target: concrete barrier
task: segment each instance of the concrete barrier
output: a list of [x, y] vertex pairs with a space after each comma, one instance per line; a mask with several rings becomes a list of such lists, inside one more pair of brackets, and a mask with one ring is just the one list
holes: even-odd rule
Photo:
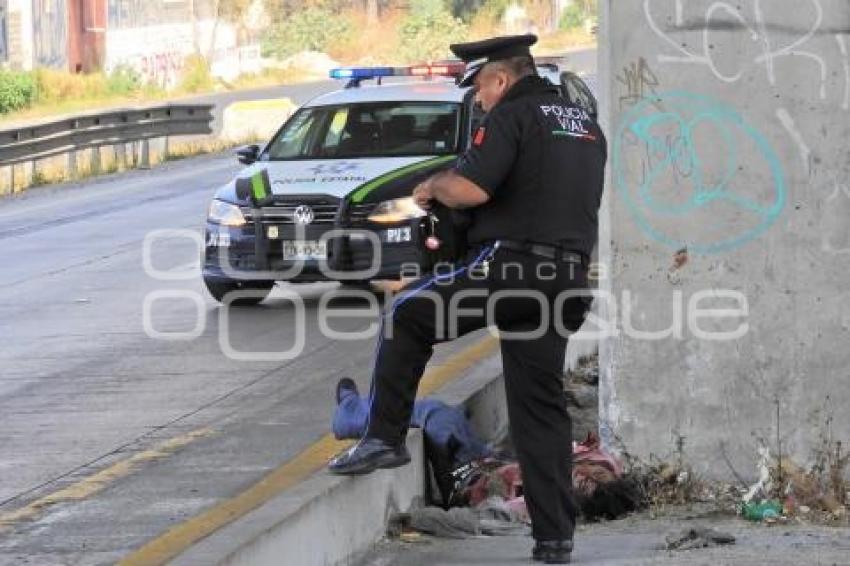
[[599, 255], [611, 275], [602, 281], [609, 330], [600, 345], [600, 414], [602, 435], [641, 459], [683, 457], [702, 476], [731, 480], [730, 467], [750, 481], [756, 477], [759, 448], [764, 445], [805, 467], [822, 448], [824, 438], [848, 442], [850, 390], [846, 378], [850, 360], [850, 293], [846, 282], [850, 264], [847, 212], [850, 208], [848, 140], [850, 127], [850, 3], [818, 0], [726, 1], [600, 1], [600, 101], [610, 146], [609, 184], [606, 190]]
[[[408, 466], [357, 477], [340, 477], [321, 472], [203, 540], [172, 561], [174, 565], [223, 564], [230, 566], [266, 566], [295, 565], [299, 566], [353, 564], [384, 535], [388, 518], [396, 511], [405, 511], [425, 495], [429, 479], [426, 475], [423, 437], [420, 430], [412, 428], [407, 441], [413, 460]], [[495, 356], [476, 367], [461, 379], [445, 387], [435, 396], [450, 404], [462, 404], [475, 430], [488, 441], [500, 440], [509, 431], [499, 357]]]

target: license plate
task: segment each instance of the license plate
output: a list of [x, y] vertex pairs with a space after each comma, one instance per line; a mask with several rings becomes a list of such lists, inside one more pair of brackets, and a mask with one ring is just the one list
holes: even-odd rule
[[327, 242], [315, 241], [283, 241], [283, 260], [322, 260], [327, 259]]

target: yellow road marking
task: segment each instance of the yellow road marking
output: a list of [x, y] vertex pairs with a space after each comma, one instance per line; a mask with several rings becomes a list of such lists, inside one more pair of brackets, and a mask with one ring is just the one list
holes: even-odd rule
[[493, 353], [498, 346], [498, 339], [490, 334], [465, 349], [450, 357], [442, 364], [427, 371], [423, 374], [418, 391], [419, 395], [424, 397], [433, 393], [457, 377], [464, 371], [479, 361]]
[[[301, 482], [324, 467], [332, 456], [351, 445], [351, 441], [338, 441], [329, 433], [276, 469], [248, 489], [200, 514], [168, 530], [119, 562], [119, 566], [148, 566], [162, 564], [179, 555], [193, 544], [248, 513], [287, 489]], [[443, 364], [426, 371], [420, 383], [419, 392], [421, 396], [429, 395], [496, 350], [499, 341], [491, 335], [484, 338], [446, 360]]]
[[75, 483], [43, 497], [19, 509], [6, 513], [0, 514], [0, 528], [9, 526], [19, 521], [34, 518], [45, 508], [58, 503], [82, 500], [100, 491], [110, 484], [119, 479], [127, 476], [144, 463], [163, 458], [198, 439], [212, 434], [211, 429], [203, 428], [165, 441], [147, 450], [137, 453]]
[[245, 101], [238, 101], [230, 104], [226, 109], [235, 110], [265, 110], [281, 108], [282, 109], [294, 108], [297, 106], [288, 98], [281, 98], [279, 99], [265, 99]]

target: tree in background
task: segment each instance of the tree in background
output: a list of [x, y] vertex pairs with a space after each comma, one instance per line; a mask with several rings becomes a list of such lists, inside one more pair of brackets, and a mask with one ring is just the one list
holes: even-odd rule
[[431, 61], [446, 58], [449, 54], [448, 47], [450, 43], [466, 40], [468, 30], [466, 25], [461, 19], [454, 17], [442, 0], [411, 0], [409, 15], [404, 20], [399, 31], [402, 56], [408, 61]]
[[264, 56], [273, 56], [279, 58], [284, 58], [302, 51], [325, 51], [331, 42], [341, 40], [347, 37], [355, 31], [350, 20], [326, 7], [320, 5], [316, 5], [298, 11], [272, 25], [262, 44], [262, 48]]
[[247, 31], [245, 23], [247, 17], [255, 0], [219, 0], [216, 11], [216, 18], [225, 21], [234, 25], [237, 31], [237, 36], [240, 42], [246, 40]]
[[[270, 26], [261, 36], [263, 55], [284, 58], [304, 50], [321, 51], [346, 64], [367, 61], [371, 64], [395, 64], [439, 59], [449, 56], [448, 45], [453, 42], [481, 38], [501, 33], [519, 33], [530, 31], [544, 35], [555, 30], [562, 24], [572, 28], [583, 25], [585, 17], [594, 15], [597, 0], [573, 0], [562, 19], [555, 9], [561, 4], [551, 0], [254, 0], [263, 2]], [[505, 16], [511, 6], [518, 6], [525, 24], [506, 29]], [[237, 4], [232, 7], [237, 13], [246, 6]]]
[[597, 0], [574, 0], [562, 11], [558, 26], [562, 29], [573, 29], [581, 27], [587, 19], [596, 17], [597, 11]]

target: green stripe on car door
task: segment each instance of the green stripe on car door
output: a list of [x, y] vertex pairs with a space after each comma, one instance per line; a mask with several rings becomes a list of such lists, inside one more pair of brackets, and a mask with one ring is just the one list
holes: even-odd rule
[[351, 198], [352, 202], [359, 203], [372, 191], [388, 182], [405, 175], [430, 166], [437, 165], [456, 159], [457, 155], [446, 155], [411, 164], [388, 172], [368, 182], [356, 189]]

